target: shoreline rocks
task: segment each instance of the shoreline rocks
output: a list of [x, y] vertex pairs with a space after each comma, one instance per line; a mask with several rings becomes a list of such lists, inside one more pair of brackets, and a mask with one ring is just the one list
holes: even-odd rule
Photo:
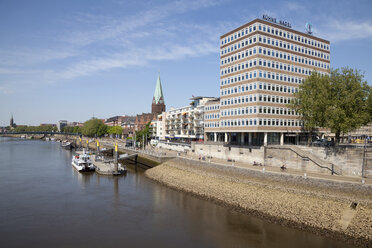
[[[176, 158], [144, 172], [146, 176], [169, 187], [195, 195], [235, 209], [279, 224], [296, 228], [348, 242], [363, 247], [372, 245], [372, 192], [370, 187], [355, 187], [348, 185], [344, 187], [330, 184], [328, 189], [323, 189], [325, 182], [319, 182], [319, 186], [315, 182], [304, 181], [294, 178], [277, 178], [267, 173], [264, 176], [248, 170], [243, 171], [225, 166], [225, 168], [205, 163], [190, 162], [186, 159]], [[351, 202], [358, 202], [355, 208], [351, 207]]]

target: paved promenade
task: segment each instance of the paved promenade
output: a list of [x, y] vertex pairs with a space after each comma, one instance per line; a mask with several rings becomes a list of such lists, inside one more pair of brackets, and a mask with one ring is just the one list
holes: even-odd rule
[[[232, 166], [251, 170], [276, 173], [284, 175], [286, 174], [296, 176], [305, 177], [305, 173], [307, 178], [314, 178], [341, 182], [358, 184], [362, 184], [362, 177], [355, 177], [335, 175], [321, 173], [311, 172], [306, 172], [300, 170], [292, 169], [288, 169], [282, 170], [278, 165], [278, 167], [254, 165], [249, 163], [239, 162], [229, 162], [226, 160], [214, 158], [209, 158], [205, 157], [204, 160], [201, 156], [200, 160], [202, 161], [209, 162], [213, 164], [218, 164], [228, 166]], [[191, 153], [179, 153], [181, 157], [195, 160], [199, 160], [199, 156], [195, 154]], [[372, 178], [364, 178], [364, 184], [368, 185], [372, 185]], [[176, 155], [177, 155], [177, 152], [171, 151]], [[157, 148], [159, 151], [164, 150]], [[168, 150], [165, 151], [169, 152]]]
[[[343, 176], [312, 172], [305, 172], [300, 170], [292, 169], [286, 168], [288, 169], [283, 170], [278, 167], [254, 165], [249, 163], [239, 162], [234, 162], [221, 159], [204, 157], [204, 159], [195, 154], [190, 152], [186, 153], [165, 149], [149, 146], [145, 149], [134, 149], [130, 147], [125, 147], [125, 142], [119, 139], [99, 139], [99, 142], [106, 147], [113, 148], [116, 142], [118, 143], [119, 149], [131, 150], [137, 153], [157, 157], [166, 157], [168, 158], [180, 156], [181, 157], [194, 160], [198, 160], [215, 164], [238, 167], [256, 171], [276, 173], [282, 175], [289, 175], [310, 178], [328, 180], [340, 182], [350, 183], [357, 184], [362, 184], [362, 178], [360, 177]], [[368, 185], [372, 185], [372, 178], [364, 178], [364, 184]]]

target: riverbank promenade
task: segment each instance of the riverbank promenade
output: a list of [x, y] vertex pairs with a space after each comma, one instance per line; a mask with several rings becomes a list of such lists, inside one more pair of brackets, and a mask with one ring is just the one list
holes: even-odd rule
[[[339, 182], [358, 184], [362, 184], [362, 178], [355, 176], [355, 177], [339, 175], [334, 175], [321, 173], [311, 172], [306, 172], [290, 168], [285, 168], [284, 170], [279, 167], [266, 166], [262, 164], [257, 163], [257, 166], [250, 163], [231, 161], [215, 158], [201, 157], [191, 152], [183, 153], [185, 152], [178, 152], [167, 149], [153, 147], [149, 149], [145, 149], [145, 151], [152, 151], [161, 154], [165, 153], [169, 156], [179, 156], [188, 159], [198, 161], [207, 162], [211, 164], [221, 165], [229, 167], [233, 167], [250, 170], [257, 171], [264, 173], [274, 173], [279, 175], [298, 176], [296, 177], [309, 178], [323, 180], [327, 180]], [[364, 178], [364, 185], [372, 185], [372, 178]]]
[[372, 178], [363, 178], [363, 183], [361, 177], [355, 176], [355, 177], [339, 175], [335, 175], [320, 173], [298, 170], [290, 168], [281, 169], [280, 167], [266, 166], [262, 164], [258, 163], [256, 165], [249, 163], [234, 161], [229, 161], [221, 159], [215, 158], [211, 158], [199, 156], [191, 152], [186, 153], [157, 147], [149, 146], [145, 149], [138, 148], [134, 149], [131, 147], [125, 147], [125, 143], [123, 141], [114, 139], [99, 139], [100, 143], [106, 147], [110, 148], [114, 147], [115, 143], [118, 142], [119, 149], [123, 150], [129, 150], [134, 151], [138, 153], [150, 156], [166, 158], [171, 159], [179, 156], [183, 158], [192, 160], [196, 161], [207, 162], [211, 164], [222, 165], [228, 167], [233, 167], [250, 170], [256, 171], [264, 173], [273, 173], [279, 175], [286, 176], [290, 176], [313, 179], [333, 181], [335, 182], [346, 183], [359, 184], [372, 185]]

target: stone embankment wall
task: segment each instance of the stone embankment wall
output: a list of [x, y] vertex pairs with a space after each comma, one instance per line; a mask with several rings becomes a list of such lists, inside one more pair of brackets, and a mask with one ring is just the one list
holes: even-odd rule
[[[362, 172], [363, 155], [364, 151], [364, 147], [344, 147], [340, 146], [340, 147], [331, 148], [317, 147], [312, 147], [312, 153], [325, 161], [336, 164], [341, 170], [342, 174], [347, 175], [361, 176]], [[365, 172], [367, 176], [372, 176], [372, 148], [366, 148], [366, 161]]]
[[175, 151], [182, 152], [190, 151], [191, 149], [190, 147], [182, 144], [173, 143], [167, 144], [169, 143], [160, 143], [160, 141], [157, 145], [158, 148], [173, 150]]
[[252, 164], [256, 162], [264, 164], [264, 147], [249, 147], [251, 148], [243, 147], [228, 147], [223, 145], [203, 144], [194, 144], [194, 150], [195, 154], [203, 156], [217, 158], [227, 160], [233, 160], [242, 162], [246, 162]]
[[[269, 220], [284, 225], [294, 227], [346, 241], [362, 247], [371, 247], [372, 241], [372, 197], [371, 193], [372, 187], [364, 185], [344, 184], [333, 182], [269, 173], [265, 173], [228, 166], [210, 164], [181, 158], [176, 158], [145, 172], [146, 176], [167, 186], [199, 196]], [[351, 204], [356, 201], [356, 206]]]
[[[276, 146], [278, 147], [267, 147], [265, 157], [265, 165], [272, 166], [278, 166], [285, 164], [287, 168], [292, 168], [300, 170], [304, 172], [309, 171], [325, 173], [330, 174], [329, 170], [319, 167], [314, 161], [323, 166], [330, 168], [332, 168], [332, 163], [336, 173], [340, 175], [355, 176], [362, 176], [363, 159], [364, 147], [345, 147], [341, 146], [337, 147], [299, 147], [299, 146], [290, 148], [290, 146], [286, 147]], [[365, 172], [365, 176], [370, 177], [372, 176], [372, 149], [367, 147], [366, 151]], [[303, 156], [315, 159], [305, 159], [294, 151], [292, 148], [295, 148], [301, 152]]]
[[[306, 155], [300, 155], [291, 149], [283, 147], [278, 147], [275, 148], [271, 147], [266, 148], [265, 159], [265, 165], [268, 166], [279, 167], [283, 165], [287, 168], [290, 168], [302, 171], [303, 173], [310, 172], [315, 172], [320, 173], [331, 174], [331, 171], [327, 169], [321, 167], [312, 160], [307, 158]], [[332, 164], [322, 162], [324, 163], [320, 162], [321, 166], [332, 168]], [[334, 168], [335, 172], [340, 174], [339, 167], [335, 165]]]
[[[225, 160], [233, 160], [252, 164], [255, 162], [261, 163], [267, 166], [279, 167], [284, 165], [288, 168], [296, 169], [305, 172], [315, 172], [329, 174], [331, 173], [332, 163], [335, 172], [340, 175], [353, 176], [361, 176], [363, 160], [363, 147], [356, 148], [344, 147], [335, 148], [317, 147], [283, 146], [253, 147], [226, 146], [218, 144], [193, 144], [192, 148], [195, 154], [203, 156], [217, 158]], [[365, 171], [365, 175], [372, 178], [372, 149], [368, 147]], [[327, 169], [321, 167], [327, 167]]]

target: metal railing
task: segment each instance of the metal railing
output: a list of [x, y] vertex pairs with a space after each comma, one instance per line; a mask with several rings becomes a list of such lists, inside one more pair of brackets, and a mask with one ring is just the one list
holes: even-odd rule
[[339, 175], [334, 169], [334, 165], [335, 164], [331, 163], [331, 168], [324, 166], [317, 161], [316, 161], [308, 155], [302, 153], [306, 153], [303, 151], [300, 152], [295, 149], [294, 149], [291, 147], [283, 147], [277, 146], [279, 147], [265, 147], [265, 149], [279, 149], [290, 150], [295, 153], [300, 157], [303, 159], [307, 159], [311, 161], [319, 167], [323, 169], [326, 169], [330, 171], [332, 175], [334, 174]]

